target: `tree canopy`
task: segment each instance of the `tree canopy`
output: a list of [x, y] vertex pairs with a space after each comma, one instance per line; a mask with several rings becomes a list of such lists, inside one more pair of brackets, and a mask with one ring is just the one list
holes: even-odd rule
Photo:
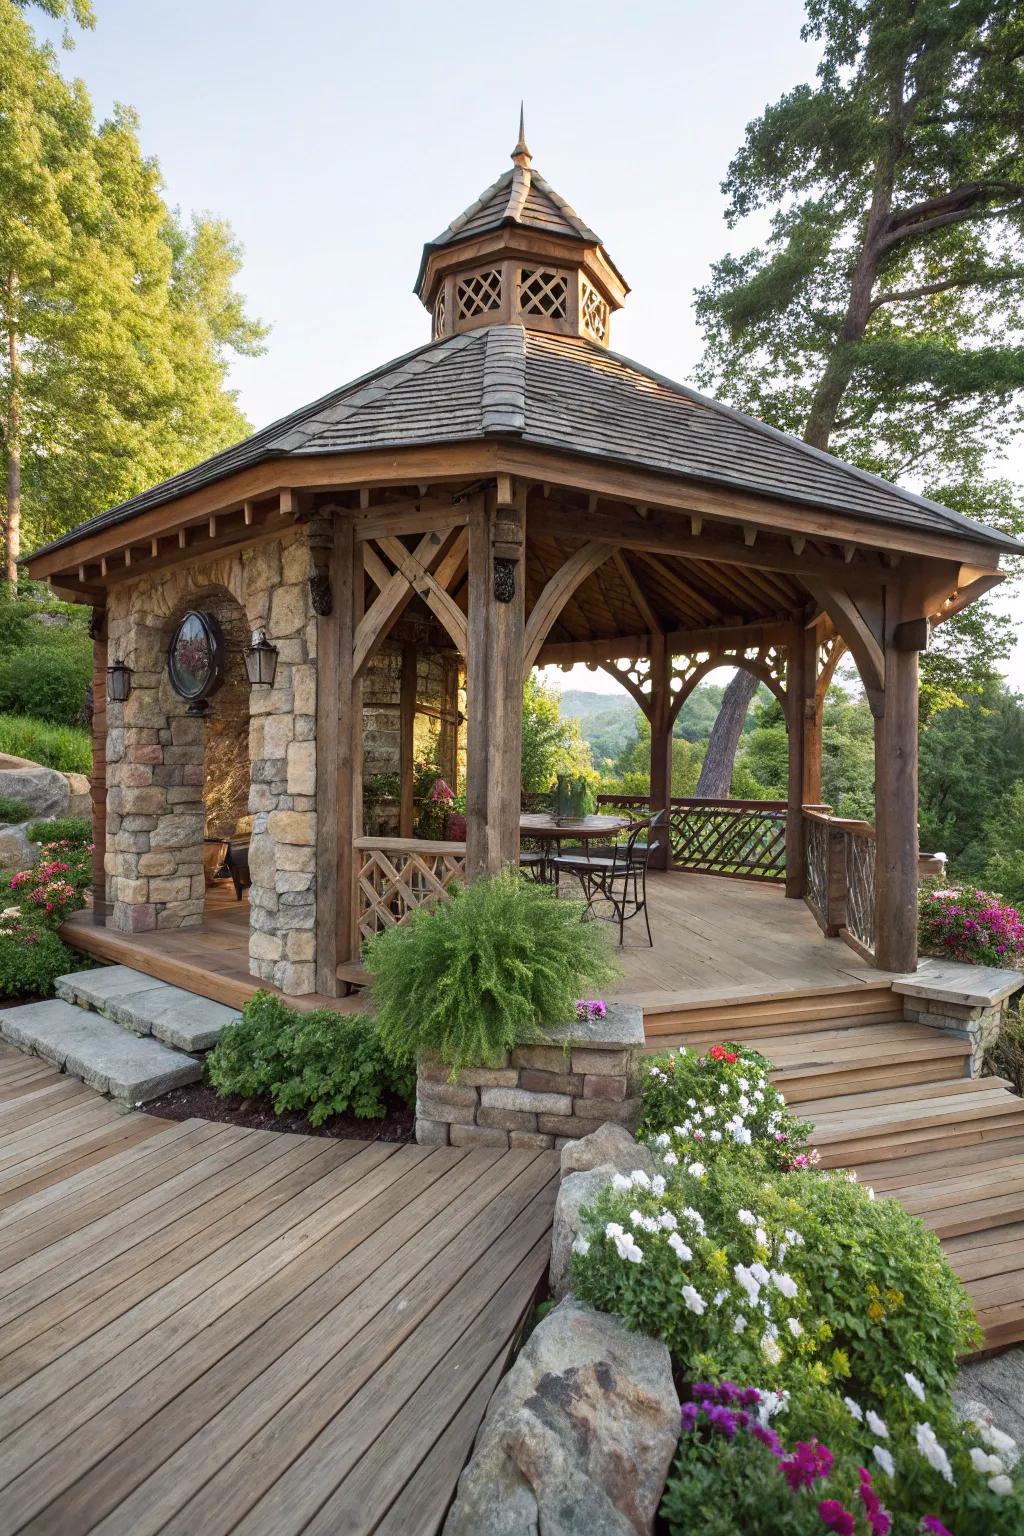
[[[776, 426], [893, 480], [909, 478], [944, 504], [1012, 531], [1024, 526], [1019, 494], [1006, 482], [983, 478], [1024, 418], [1024, 18], [1015, 0], [808, 0], [803, 37], [822, 47], [816, 83], [796, 86], [751, 123], [724, 183], [730, 227], [754, 213], [770, 213], [769, 235], [760, 245], [720, 259], [696, 301], [707, 344], [699, 376], [725, 398]], [[934, 657], [924, 659], [924, 680], [941, 696], [984, 687], [1008, 652], [1007, 627], [990, 601], [942, 625]]]
[[[37, 42], [20, 6], [0, 0], [0, 355], [0, 451], [3, 457], [5, 562], [8, 580], [14, 581], [21, 544], [42, 542], [245, 435], [248, 427], [225, 380], [231, 354], [259, 352], [265, 329], [249, 318], [234, 285], [242, 255], [225, 221], [206, 214], [187, 221], [163, 201], [159, 165], [141, 153], [136, 116], [120, 106], [109, 121], [96, 123], [85, 86], [63, 78], [52, 49]], [[43, 0], [44, 12], [90, 24], [92, 11], [78, 0]]]

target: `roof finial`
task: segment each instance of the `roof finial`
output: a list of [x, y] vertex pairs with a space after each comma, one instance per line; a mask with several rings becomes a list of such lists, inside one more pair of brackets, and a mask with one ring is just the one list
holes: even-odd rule
[[518, 140], [511, 156], [513, 163], [525, 169], [529, 167], [532, 157], [525, 141], [524, 118], [524, 108], [521, 100]]

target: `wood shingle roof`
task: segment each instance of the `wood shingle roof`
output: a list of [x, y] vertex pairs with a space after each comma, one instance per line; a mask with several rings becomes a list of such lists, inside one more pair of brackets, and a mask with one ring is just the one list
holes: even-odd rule
[[46, 547], [48, 551], [120, 522], [265, 460], [502, 437], [572, 454], [612, 461], [688, 480], [707, 482], [907, 529], [969, 538], [1019, 552], [1022, 544], [938, 504], [889, 483], [586, 340], [530, 331], [517, 324], [484, 327], [433, 342], [327, 395], [200, 464], [102, 514]]

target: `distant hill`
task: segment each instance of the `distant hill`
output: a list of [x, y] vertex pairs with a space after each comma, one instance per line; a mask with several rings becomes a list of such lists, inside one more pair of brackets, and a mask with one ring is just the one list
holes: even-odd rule
[[[632, 698], [626, 694], [616, 695], [572, 689], [560, 694], [560, 711], [563, 718], [579, 720], [581, 732], [590, 745], [596, 765], [615, 758], [633, 737], [638, 709]], [[707, 740], [720, 707], [724, 685], [702, 682], [685, 703], [675, 723], [674, 736], [694, 742]], [[771, 696], [762, 686], [755, 697], [754, 704]], [[745, 729], [750, 729], [753, 723], [752, 712], [748, 717]]]

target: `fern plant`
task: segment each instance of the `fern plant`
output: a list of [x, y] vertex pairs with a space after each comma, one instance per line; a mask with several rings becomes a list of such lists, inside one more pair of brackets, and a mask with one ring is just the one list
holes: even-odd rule
[[406, 923], [375, 935], [367, 944], [363, 961], [374, 978], [370, 996], [381, 1040], [394, 1061], [412, 1063], [422, 1049], [433, 1053], [455, 1073], [464, 1066], [496, 1066], [514, 1046], [544, 1040], [544, 1030], [571, 1020], [577, 999], [620, 975], [607, 932], [597, 924], [583, 922], [584, 904], [557, 898], [553, 891], [510, 870], [479, 880], [436, 905], [417, 909]]

